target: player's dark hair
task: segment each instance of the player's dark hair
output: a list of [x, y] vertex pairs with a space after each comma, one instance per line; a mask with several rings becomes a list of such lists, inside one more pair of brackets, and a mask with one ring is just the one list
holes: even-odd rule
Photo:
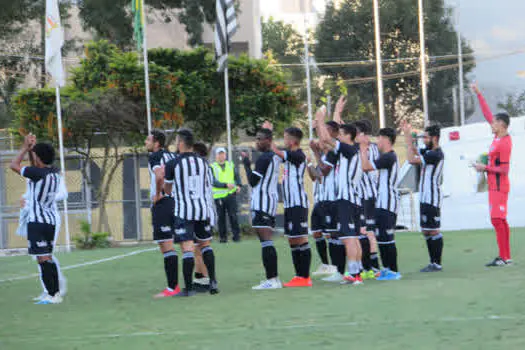
[[286, 129], [285, 128], [285, 133], [286, 133], [296, 139], [298, 143], [300, 143], [303, 137], [303, 133], [299, 128], [295, 127], [290, 127]]
[[366, 121], [360, 120], [362, 121], [357, 121], [354, 123], [353, 124], [356, 128], [358, 132], [363, 133], [366, 135], [369, 135], [371, 131], [368, 124], [366, 123], [364, 122]]
[[427, 132], [430, 137], [440, 137], [440, 127], [437, 125], [433, 125], [426, 128], [425, 127], [425, 132]]
[[199, 141], [199, 142], [194, 143], [193, 148], [194, 152], [200, 156], [200, 157], [207, 158], [208, 156], [208, 148], [204, 142]]
[[166, 139], [166, 137], [164, 133], [158, 130], [153, 130], [151, 133], [154, 142], [158, 142], [160, 147], [163, 148], [165, 147]]
[[266, 139], [273, 139], [273, 134], [272, 130], [266, 128], [262, 128], [257, 132], [260, 134]]
[[347, 135], [350, 134], [352, 142], [355, 138], [357, 134], [357, 130], [355, 126], [351, 124], [344, 124], [340, 126], [340, 128], [343, 132], [343, 133]]
[[193, 133], [190, 129], [186, 128], [182, 128], [176, 131], [178, 135], [180, 140], [188, 147], [193, 147], [195, 142]]
[[333, 131], [339, 131], [340, 125], [336, 122], [332, 120], [333, 121], [330, 121], [326, 122], [326, 125], [331, 128], [335, 130]]
[[45, 165], [52, 165], [55, 159], [55, 151], [52, 145], [51, 144], [43, 143], [38, 143], [33, 146], [32, 150]]
[[364, 119], [360, 121], [366, 128], [365, 135], [371, 135], [373, 131], [373, 127], [371, 122], [369, 120], [365, 119]]
[[396, 133], [395, 129], [387, 127], [388, 128], [383, 128], [379, 130], [379, 136], [388, 137], [392, 145], [394, 145], [396, 140]]
[[501, 121], [508, 127], [510, 124], [510, 116], [506, 113], [499, 113], [494, 116], [496, 119], [497, 120]]

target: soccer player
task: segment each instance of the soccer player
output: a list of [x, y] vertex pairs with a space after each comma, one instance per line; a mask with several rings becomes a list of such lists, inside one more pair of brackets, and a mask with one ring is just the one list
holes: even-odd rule
[[[284, 205], [284, 221], [285, 235], [288, 239], [292, 255], [292, 259], [296, 274], [289, 282], [284, 284], [285, 287], [312, 287], [312, 282], [310, 276], [311, 254], [311, 250], [308, 240], [308, 200], [304, 185], [304, 174], [307, 166], [306, 157], [300, 146], [303, 134], [300, 129], [293, 127], [288, 127], [284, 133], [284, 140], [286, 151], [281, 151], [272, 141], [272, 149], [275, 154], [284, 161], [283, 189]], [[272, 129], [271, 124], [267, 123], [269, 129]]]
[[345, 124], [340, 126], [340, 134], [339, 139], [334, 141], [330, 135], [324, 123], [325, 111], [323, 107], [316, 115], [318, 133], [322, 143], [334, 149], [334, 151], [328, 159], [328, 163], [337, 164], [336, 173], [338, 206], [337, 211], [338, 220], [337, 229], [337, 237], [344, 243], [346, 252], [348, 269], [348, 276], [344, 276], [344, 282], [354, 284], [362, 284], [362, 279], [360, 275], [362, 269], [361, 258], [362, 253], [361, 246], [358, 240], [358, 234], [360, 231], [360, 213], [357, 207], [359, 203], [355, 191], [355, 186], [360, 180], [362, 173], [360, 156], [359, 155], [359, 146], [354, 143], [356, 134], [356, 129], [353, 125]]
[[333, 275], [337, 270], [335, 266], [329, 264], [328, 251], [327, 249], [326, 238], [328, 238], [330, 255], [332, 255], [333, 250], [330, 229], [333, 228], [332, 217], [330, 213], [332, 207], [331, 202], [335, 201], [335, 192], [333, 178], [335, 173], [331, 167], [328, 172], [330, 174], [325, 178], [322, 170], [323, 154], [317, 141], [311, 141], [310, 146], [317, 162], [317, 167], [309, 161], [307, 169], [310, 178], [314, 185], [314, 207], [311, 214], [311, 233], [315, 240], [318, 253], [322, 264], [319, 267], [313, 274], [314, 276]]
[[381, 155], [376, 159], [371, 162], [368, 153], [369, 145], [366, 136], [360, 145], [361, 151], [360, 151], [363, 170], [368, 172], [377, 170], [379, 174], [376, 204], [376, 234], [382, 263], [384, 267], [377, 278], [377, 280], [399, 280], [403, 276], [398, 272], [397, 255], [397, 250], [395, 242], [395, 231], [399, 201], [399, 197], [397, 186], [398, 168], [399, 170], [397, 155], [393, 149], [396, 139], [396, 131], [391, 128], [384, 128], [379, 131], [378, 146]]
[[173, 244], [174, 208], [175, 204], [170, 192], [166, 193], [163, 191], [164, 185], [164, 167], [168, 162], [177, 156], [165, 149], [166, 143], [166, 135], [160, 131], [154, 130], [145, 140], [146, 151], [150, 152], [148, 159], [148, 169], [150, 176], [150, 199], [152, 202], [151, 210], [154, 241], [159, 245], [160, 251], [164, 258], [164, 266], [167, 282], [167, 287], [161, 292], [155, 295], [154, 298], [161, 298], [174, 296], [180, 292], [178, 284], [178, 257]]
[[[377, 171], [364, 172], [357, 188], [357, 192], [362, 204], [362, 221], [361, 234], [359, 237], [362, 249], [362, 262], [364, 270], [360, 276], [364, 279], [374, 279], [377, 272], [379, 272], [379, 264], [377, 250], [377, 243], [375, 235], [375, 205], [377, 194]], [[356, 138], [357, 144], [369, 140], [372, 130], [370, 122], [366, 120], [362, 120], [354, 123], [357, 130], [357, 134]], [[379, 157], [379, 152], [377, 144], [368, 142], [368, 152], [369, 160], [372, 161]]]
[[[55, 156], [55, 150], [51, 145], [44, 143], [36, 143], [35, 135], [26, 135], [22, 149], [12, 161], [10, 167], [14, 171], [29, 180], [29, 195], [26, 204], [29, 214], [27, 226], [28, 253], [36, 258], [39, 265], [40, 273], [47, 295], [38, 300], [35, 304], [58, 304], [62, 302], [62, 297], [60, 293], [59, 269], [56, 258], [52, 257], [57, 226], [60, 222], [60, 215], [56, 203], [60, 190], [61, 177], [57, 168], [53, 167]], [[31, 153], [34, 162], [33, 166], [22, 167], [21, 163], [27, 153]]]
[[442, 271], [442, 266], [443, 236], [440, 231], [442, 196], [441, 186], [442, 182], [444, 161], [444, 154], [439, 144], [440, 136], [440, 128], [436, 125], [425, 128], [424, 140], [425, 148], [420, 150], [417, 149], [412, 136], [412, 129], [409, 123], [403, 122], [402, 129], [405, 135], [408, 154], [407, 159], [410, 164], [421, 166], [420, 179], [420, 223], [421, 229], [426, 240], [430, 261], [429, 265], [422, 269], [421, 272], [437, 272]]
[[242, 153], [243, 162], [249, 184], [252, 188], [251, 208], [252, 222], [252, 226], [256, 231], [260, 240], [262, 248], [262, 259], [266, 274], [266, 280], [251, 289], [257, 290], [274, 289], [282, 288], [282, 284], [278, 276], [278, 272], [277, 253], [272, 238], [273, 229], [275, 225], [275, 217], [278, 200], [278, 190], [279, 168], [282, 160], [272, 151], [273, 134], [272, 131], [266, 128], [262, 128], [257, 132], [256, 139], [256, 147], [258, 151], [262, 152], [255, 164], [255, 169], [251, 170], [251, 163], [246, 153]]
[[505, 113], [499, 113], [494, 116], [477, 86], [473, 85], [472, 87], [478, 97], [481, 108], [486, 119], [491, 125], [492, 131], [495, 137], [490, 147], [488, 156], [489, 160], [488, 165], [478, 163], [474, 165], [478, 172], [483, 172], [487, 173], [489, 191], [489, 204], [491, 220], [496, 232], [497, 241], [499, 249], [499, 256], [485, 266], [490, 267], [503, 266], [512, 264], [510, 248], [510, 229], [507, 219], [507, 210], [508, 194], [510, 189], [509, 174], [512, 146], [512, 141], [511, 137], [508, 133], [508, 128], [510, 124], [510, 117]]
[[218, 287], [215, 274], [215, 259], [213, 250], [210, 244], [212, 238], [209, 220], [209, 201], [210, 195], [206, 193], [212, 189], [209, 180], [209, 165], [204, 159], [193, 152], [194, 136], [190, 129], [179, 129], [177, 133], [176, 144], [179, 156], [165, 164], [165, 177], [164, 192], [173, 193], [175, 204], [174, 210], [175, 216], [175, 230], [174, 241], [180, 243], [183, 254], [183, 274], [186, 288], [175, 296], [187, 297], [195, 295], [192, 281], [194, 265], [194, 238], [198, 243], [198, 247], [201, 251], [204, 263], [208, 272], [210, 283], [210, 294], [218, 294]]

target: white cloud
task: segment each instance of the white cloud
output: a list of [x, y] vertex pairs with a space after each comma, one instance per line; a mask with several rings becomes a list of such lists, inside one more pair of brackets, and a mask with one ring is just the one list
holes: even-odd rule
[[498, 40], [505, 42], [514, 42], [525, 38], [525, 27], [520, 23], [512, 26], [493, 26], [491, 30], [491, 37]]

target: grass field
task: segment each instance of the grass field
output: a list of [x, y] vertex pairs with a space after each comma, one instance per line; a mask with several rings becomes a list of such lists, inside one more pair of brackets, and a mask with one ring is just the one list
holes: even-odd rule
[[[444, 273], [425, 275], [417, 272], [427, 261], [425, 244], [418, 234], [398, 233], [400, 266], [404, 276], [403, 280], [386, 282], [372, 281], [358, 287], [334, 285], [315, 280], [313, 289], [303, 289], [254, 292], [249, 288], [262, 278], [259, 243], [254, 240], [235, 245], [215, 245], [221, 291], [218, 296], [202, 295], [188, 299], [154, 300], [150, 297], [164, 286], [162, 258], [157, 251], [149, 251], [97, 264], [65, 270], [69, 283], [69, 293], [62, 305], [36, 306], [29, 299], [38, 294], [40, 288], [36, 278], [4, 282], [7, 278], [35, 273], [37, 269], [28, 257], [0, 257], [0, 314], [0, 349], [273, 349], [335, 349], [350, 348], [373, 349], [525, 349], [525, 258], [525, 229], [514, 229], [513, 236], [515, 266], [488, 270], [482, 265], [495, 255], [495, 239], [490, 231], [458, 232], [445, 234]], [[129, 253], [146, 247], [137, 247], [80, 252], [59, 255], [63, 267]], [[292, 276], [291, 258], [284, 239], [277, 239], [281, 277], [284, 281]]]

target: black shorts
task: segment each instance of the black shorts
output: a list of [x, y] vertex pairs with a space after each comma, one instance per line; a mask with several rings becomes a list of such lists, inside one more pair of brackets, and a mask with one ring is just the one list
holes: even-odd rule
[[381, 244], [393, 242], [396, 241], [394, 237], [397, 218], [397, 215], [394, 213], [384, 209], [376, 208], [376, 235], [378, 243]]
[[376, 200], [374, 199], [367, 199], [363, 201], [364, 218], [365, 217], [366, 230], [369, 232], [375, 232], [376, 227], [375, 214], [375, 204]]
[[55, 225], [43, 223], [29, 222], [27, 226], [28, 251], [29, 255], [40, 256], [51, 255], [53, 251], [55, 235]]
[[338, 217], [338, 208], [337, 201], [328, 201], [330, 202], [326, 202], [325, 207], [325, 217], [326, 233], [330, 234], [337, 231]]
[[314, 233], [325, 232], [326, 228], [326, 222], [325, 218], [326, 212], [326, 202], [320, 202], [315, 204], [311, 214], [311, 232]]
[[338, 200], [337, 203], [337, 231], [333, 238], [343, 239], [348, 238], [357, 237], [358, 233], [356, 230], [356, 217], [359, 218], [359, 214], [356, 211], [356, 205], [347, 200]]
[[270, 214], [260, 211], [253, 211], [251, 212], [252, 216], [252, 227], [255, 228], [272, 228], [272, 230], [275, 226], [275, 217], [270, 215]]
[[179, 243], [187, 241], [208, 241], [212, 239], [212, 232], [211, 227], [208, 221], [200, 221], [186, 220], [181, 218], [175, 217], [174, 233], [174, 242]]
[[441, 221], [440, 208], [424, 203], [420, 203], [420, 224], [422, 231], [430, 231], [439, 230], [440, 228]]
[[155, 242], [173, 241], [173, 230], [175, 218], [174, 215], [174, 211], [175, 203], [173, 198], [169, 197], [164, 197], [151, 207], [152, 218], [153, 234], [153, 238]]
[[297, 206], [293, 207], [284, 209], [284, 225], [285, 231], [284, 235], [291, 238], [302, 237], [308, 236], [308, 209], [302, 207]]

